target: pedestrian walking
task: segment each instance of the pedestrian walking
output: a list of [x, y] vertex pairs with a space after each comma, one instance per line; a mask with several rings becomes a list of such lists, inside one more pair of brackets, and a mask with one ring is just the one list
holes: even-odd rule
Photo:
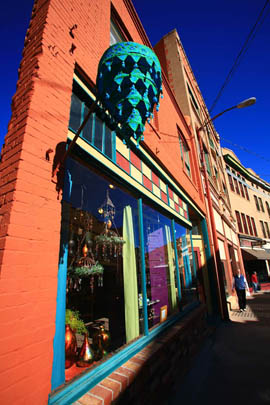
[[234, 275], [233, 282], [232, 291], [236, 290], [237, 295], [238, 299], [239, 306], [240, 312], [246, 311], [246, 290], [248, 290], [248, 285], [245, 277], [241, 274], [240, 269], [237, 269], [236, 275]]
[[258, 289], [258, 280], [256, 271], [254, 271], [251, 277], [251, 280], [254, 294], [255, 293], [257, 293]]

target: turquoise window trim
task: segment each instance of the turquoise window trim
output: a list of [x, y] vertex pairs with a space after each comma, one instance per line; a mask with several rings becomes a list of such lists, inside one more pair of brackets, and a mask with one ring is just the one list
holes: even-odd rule
[[112, 133], [112, 151], [113, 151], [112, 156], [112, 160], [115, 164], [116, 162], [116, 133], [114, 130]]
[[59, 259], [58, 276], [58, 283], [56, 309], [55, 334], [53, 344], [53, 361], [51, 381], [51, 388], [52, 390], [65, 383], [65, 350], [64, 352], [65, 345], [65, 321], [66, 299], [66, 284], [67, 272], [68, 250], [68, 237], [69, 229], [67, 224], [68, 218], [67, 212], [63, 212], [62, 226], [61, 231], [60, 239], [62, 247], [62, 252], [60, 249], [60, 256], [62, 254], [62, 258]]
[[95, 143], [95, 135], [96, 119], [96, 113], [94, 113], [92, 114], [93, 118], [92, 133], [92, 141], [91, 143], [89, 142], [86, 143], [90, 144], [98, 150], [98, 148], [96, 148]]
[[144, 243], [143, 222], [143, 217], [142, 198], [138, 199], [138, 204], [139, 224], [140, 242], [141, 264], [141, 270], [142, 284], [143, 306], [144, 328], [144, 332], [146, 336], [149, 334], [148, 323], [148, 318], [147, 299], [146, 278], [145, 254]]
[[53, 393], [49, 396], [48, 405], [70, 405], [102, 380], [112, 373], [115, 369], [119, 367], [129, 359], [135, 355], [171, 326], [184, 317], [193, 310], [201, 305], [199, 302], [193, 302], [185, 310], [172, 317], [152, 330], [151, 331], [148, 336], [144, 336], [139, 339], [113, 356], [96, 368], [72, 382], [67, 386], [55, 393]]
[[180, 302], [182, 298], [181, 287], [181, 283], [179, 271], [179, 267], [178, 256], [176, 239], [175, 234], [175, 223], [174, 219], [172, 219], [173, 241], [175, 254], [175, 258], [176, 272], [177, 282], [178, 296], [179, 302]]

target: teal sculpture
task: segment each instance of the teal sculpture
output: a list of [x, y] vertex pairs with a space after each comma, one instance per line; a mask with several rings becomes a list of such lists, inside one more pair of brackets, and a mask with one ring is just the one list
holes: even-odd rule
[[103, 115], [109, 116], [111, 124], [121, 135], [124, 143], [129, 147], [131, 137], [135, 138], [138, 148], [140, 140], [143, 140], [143, 135], [145, 122], [153, 117], [153, 111], [155, 104], [157, 112], [159, 108], [159, 98], [162, 97], [162, 80], [160, 63], [154, 52], [146, 46], [133, 42], [121, 42], [113, 45], [105, 51], [99, 63], [96, 83], [98, 91], [97, 102], [97, 107]]

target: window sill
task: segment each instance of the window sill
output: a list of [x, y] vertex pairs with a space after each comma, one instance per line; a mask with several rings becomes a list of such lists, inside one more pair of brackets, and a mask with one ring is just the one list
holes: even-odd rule
[[68, 385], [59, 389], [50, 395], [48, 405], [67, 405], [72, 403], [86, 394], [88, 399], [90, 395], [98, 396], [107, 404], [111, 403], [130, 386], [139, 373], [143, 377], [144, 374], [142, 368], [151, 364], [155, 368], [153, 363], [159, 359], [158, 351], [174, 336], [183, 335], [190, 326], [192, 333], [194, 326], [194, 320], [199, 317], [205, 320], [205, 306], [195, 302], [174, 317], [169, 319], [155, 328], [148, 336], [144, 336], [121, 351], [113, 356], [97, 368], [86, 373]]

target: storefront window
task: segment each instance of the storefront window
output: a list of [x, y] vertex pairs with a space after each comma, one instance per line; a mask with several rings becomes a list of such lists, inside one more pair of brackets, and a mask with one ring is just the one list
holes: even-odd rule
[[171, 221], [158, 212], [146, 205], [143, 205], [143, 218], [144, 232], [145, 254], [147, 289], [148, 323], [149, 328], [153, 327], [166, 319], [166, 317], [172, 314], [178, 310], [178, 296], [176, 278], [175, 257], [172, 240], [172, 236]]
[[191, 242], [191, 235], [189, 230], [180, 225], [176, 223], [175, 226], [175, 233], [177, 249], [178, 261], [180, 275], [181, 285], [181, 307], [182, 309], [192, 302], [198, 300], [197, 282], [196, 271], [196, 265], [193, 261], [192, 247]]
[[[143, 332], [140, 328], [139, 313], [139, 301], [141, 294], [141, 281], [139, 259], [139, 234], [138, 225], [137, 200], [122, 190], [114, 183], [86, 168], [74, 160], [69, 158], [67, 168], [68, 185], [65, 189], [64, 202], [69, 205], [69, 231], [68, 272], [66, 290], [66, 323], [70, 322], [71, 328], [73, 319], [77, 346], [76, 361], [69, 361], [70, 354], [66, 353], [66, 381], [80, 373], [85, 367], [91, 367], [112, 352], [136, 338]], [[83, 347], [86, 332], [88, 336], [88, 342], [93, 358], [87, 362], [80, 359], [80, 351]], [[74, 318], [79, 318], [81, 323], [75, 322]]]

